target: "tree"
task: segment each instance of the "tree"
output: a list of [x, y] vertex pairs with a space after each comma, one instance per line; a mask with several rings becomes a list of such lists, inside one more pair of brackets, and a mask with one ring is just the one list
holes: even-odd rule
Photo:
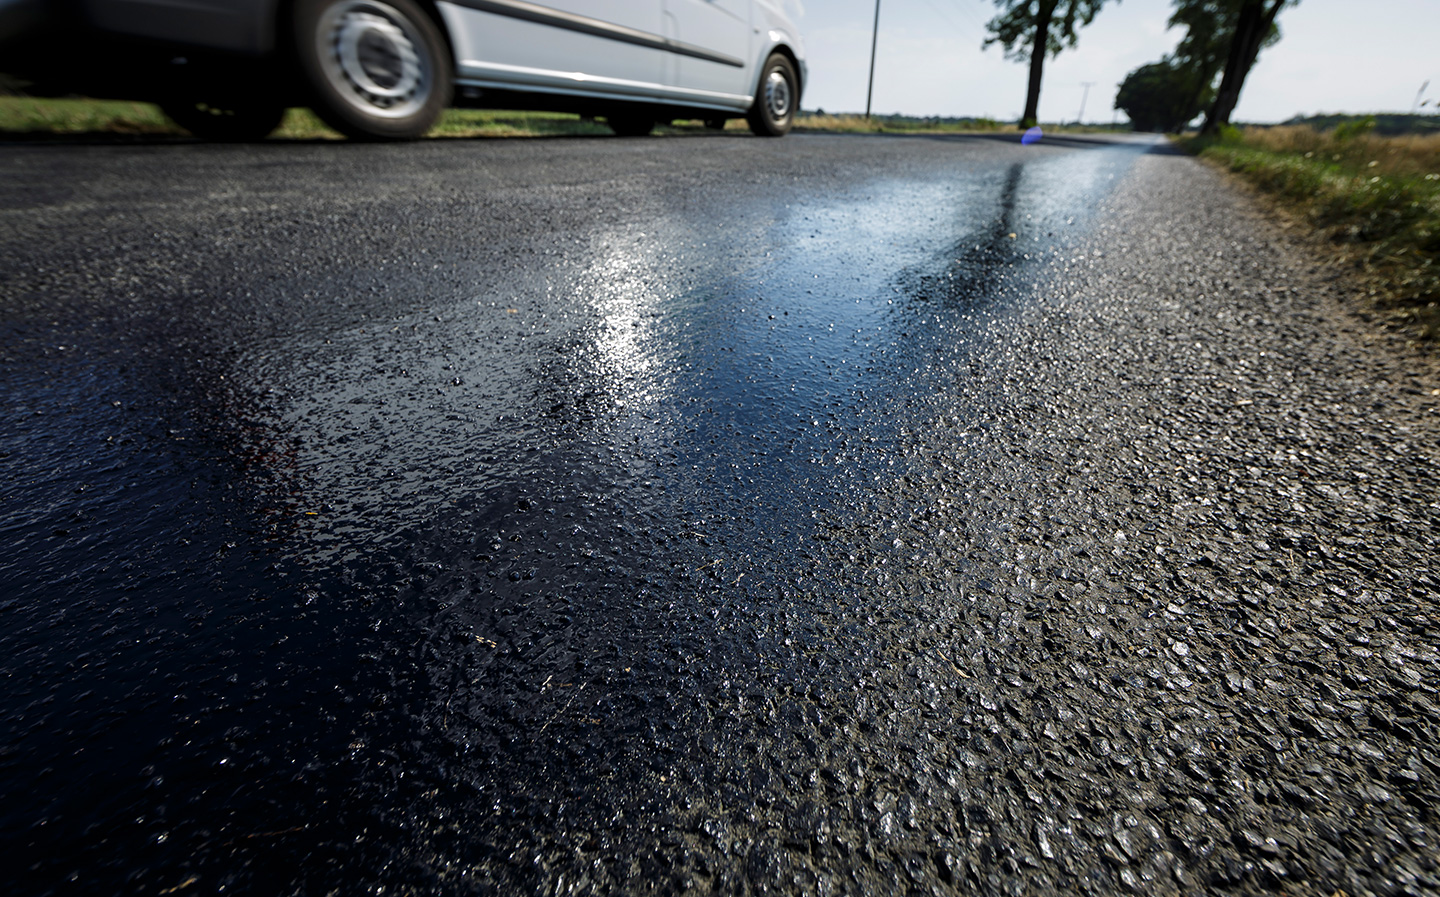
[[1168, 59], [1141, 67], [1129, 73], [1119, 87], [1114, 106], [1128, 114], [1136, 130], [1177, 132], [1198, 115], [1213, 96], [1213, 91], [1194, 70]]
[[[1211, 88], [1227, 62], [1240, 13], [1247, 0], [1174, 0], [1174, 11], [1168, 23], [1170, 28], [1182, 27], [1186, 33], [1167, 60], [1193, 73], [1197, 102], [1202, 93]], [[1279, 27], [1272, 20], [1260, 46], [1268, 47], [1280, 39]], [[1209, 97], [1202, 105], [1209, 106], [1215, 97], [1212, 90]]]
[[1256, 60], [1261, 47], [1279, 38], [1274, 23], [1282, 7], [1300, 0], [1239, 0], [1238, 8], [1221, 20], [1232, 22], [1224, 72], [1212, 106], [1202, 127], [1201, 134], [1218, 134], [1221, 127], [1229, 124], [1244, 82]]
[[1029, 62], [1029, 78], [1025, 111], [1019, 125], [1023, 129], [1033, 126], [1038, 118], [1038, 105], [1045, 55], [1056, 56], [1067, 46], [1074, 48], [1077, 42], [1076, 29], [1091, 22], [1105, 0], [994, 0], [1002, 12], [987, 24], [989, 35], [982, 46], [998, 43], [1004, 47], [1007, 58]]
[[[1184, 29], [1185, 33], [1172, 53], [1160, 61], [1130, 72], [1117, 95], [1115, 107], [1126, 111], [1139, 129], [1177, 130], [1201, 111], [1209, 111], [1216, 95], [1214, 85], [1228, 58], [1240, 12], [1247, 0], [1174, 0], [1174, 10], [1167, 27]], [[1261, 45], [1268, 46], [1279, 40], [1279, 28], [1272, 21]]]
[[[1185, 35], [1167, 59], [1176, 67], [1187, 70], [1192, 77], [1193, 101], [1199, 109], [1206, 109], [1214, 100], [1213, 86], [1225, 63], [1233, 33], [1234, 21], [1243, 0], [1175, 0], [1173, 13], [1168, 24], [1169, 28], [1185, 28]], [[1270, 42], [1278, 38], [1278, 29], [1271, 35]]]

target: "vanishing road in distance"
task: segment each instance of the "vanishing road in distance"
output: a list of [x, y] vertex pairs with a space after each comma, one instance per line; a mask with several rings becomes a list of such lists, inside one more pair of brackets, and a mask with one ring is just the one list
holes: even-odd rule
[[1191, 893], [1435, 894], [1440, 891], [1440, 571], [1440, 384], [1435, 363], [1344, 310], [1331, 273], [1215, 173], [1156, 139], [797, 135], [778, 142], [739, 137], [434, 141], [404, 146], [323, 143], [10, 145], [0, 149], [0, 830], [10, 894], [1030, 894]]

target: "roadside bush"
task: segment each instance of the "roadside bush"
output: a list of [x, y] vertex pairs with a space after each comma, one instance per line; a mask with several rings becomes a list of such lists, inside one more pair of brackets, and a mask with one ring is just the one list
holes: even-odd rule
[[1372, 115], [1365, 118], [1343, 123], [1337, 126], [1332, 133], [1332, 139], [1338, 143], [1346, 143], [1360, 136], [1369, 134], [1375, 130], [1376, 120]]
[[1209, 85], [1199, 81], [1195, 72], [1166, 60], [1132, 70], [1119, 86], [1114, 103], [1115, 108], [1124, 111], [1137, 131], [1179, 132], [1207, 106], [1213, 98], [1214, 92]]

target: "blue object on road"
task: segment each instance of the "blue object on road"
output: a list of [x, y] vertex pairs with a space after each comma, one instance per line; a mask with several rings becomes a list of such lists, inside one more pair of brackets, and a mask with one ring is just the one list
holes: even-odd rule
[[1043, 132], [1041, 128], [1037, 126], [1028, 129], [1022, 136], [1021, 141], [1023, 145], [1030, 145], [1039, 141], [1043, 136]]

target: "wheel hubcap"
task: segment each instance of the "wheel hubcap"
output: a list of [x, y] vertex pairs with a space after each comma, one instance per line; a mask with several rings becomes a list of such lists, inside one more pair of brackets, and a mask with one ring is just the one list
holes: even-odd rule
[[788, 81], [781, 71], [772, 71], [768, 76], [765, 83], [764, 96], [765, 105], [772, 119], [779, 121], [784, 119], [789, 115], [791, 102], [791, 89]]
[[407, 117], [424, 105], [431, 92], [433, 63], [415, 25], [397, 10], [385, 4], [366, 0], [349, 0], [332, 6], [326, 11], [317, 34], [321, 59], [331, 83], [349, 103], [369, 115], [393, 118]]

